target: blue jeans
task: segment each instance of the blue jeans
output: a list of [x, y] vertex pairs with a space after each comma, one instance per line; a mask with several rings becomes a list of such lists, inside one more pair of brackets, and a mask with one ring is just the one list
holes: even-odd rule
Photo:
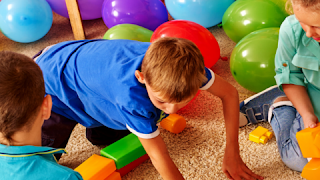
[[296, 133], [304, 128], [304, 124], [301, 115], [297, 112], [295, 108], [291, 106], [280, 106], [272, 110], [273, 115], [270, 122], [271, 125], [275, 134], [278, 148], [282, 160], [290, 169], [301, 172], [303, 168], [308, 162], [308, 160], [302, 156], [302, 154], [296, 138]]

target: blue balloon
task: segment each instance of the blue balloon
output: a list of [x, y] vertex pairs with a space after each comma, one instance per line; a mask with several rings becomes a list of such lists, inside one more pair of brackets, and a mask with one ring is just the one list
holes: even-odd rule
[[227, 9], [235, 0], [165, 0], [165, 2], [167, 9], [171, 16], [175, 19], [187, 20], [195, 22], [207, 28], [214, 26], [222, 22], [222, 18], [224, 14]]
[[3, 34], [10, 39], [17, 42], [26, 43], [32, 42], [37, 40], [45, 36], [50, 29], [52, 25], [53, 20], [53, 16], [51, 8], [46, 0], [2, 0], [0, 3], [0, 28]]

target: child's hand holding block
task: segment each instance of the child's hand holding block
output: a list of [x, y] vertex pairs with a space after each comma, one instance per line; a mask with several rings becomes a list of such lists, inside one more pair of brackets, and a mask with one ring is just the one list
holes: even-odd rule
[[183, 131], [186, 126], [186, 120], [181, 116], [177, 114], [170, 114], [169, 116], [161, 121], [160, 124], [163, 128], [173, 133], [175, 133], [177, 134]]
[[249, 140], [257, 143], [261, 143], [265, 144], [267, 141], [273, 137], [273, 133], [271, 132], [267, 129], [260, 126], [259, 125], [256, 129], [249, 134]]
[[296, 133], [296, 137], [302, 153], [303, 157], [308, 158], [320, 158], [320, 124], [319, 122], [315, 128], [307, 128], [300, 131]]

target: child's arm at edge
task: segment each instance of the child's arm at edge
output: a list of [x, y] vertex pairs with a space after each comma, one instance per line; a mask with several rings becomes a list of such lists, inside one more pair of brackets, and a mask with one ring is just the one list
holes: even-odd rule
[[314, 112], [314, 108], [313, 107], [306, 89], [304, 86], [297, 85], [291, 84], [283, 84], [282, 86], [285, 93], [288, 98], [289, 99], [300, 114], [303, 119], [305, 129], [306, 128], [315, 128], [318, 121], [318, 119]]
[[215, 80], [211, 87], [207, 91], [218, 97], [222, 100], [224, 117], [225, 121], [226, 131], [226, 147], [225, 152], [222, 169], [223, 171], [229, 179], [240, 179], [242, 178], [249, 179], [255, 178], [260, 179], [264, 178], [255, 174], [245, 165], [240, 156], [238, 140], [239, 122], [239, 98], [238, 93], [235, 87], [234, 87], [226, 81], [216, 74], [215, 75]]
[[169, 153], [163, 140], [161, 136], [159, 135], [156, 137], [151, 139], [147, 139], [139, 138], [140, 141], [150, 158], [154, 166], [160, 174], [164, 180], [181, 180], [185, 179], [183, 177], [174, 163], [170, 157]]

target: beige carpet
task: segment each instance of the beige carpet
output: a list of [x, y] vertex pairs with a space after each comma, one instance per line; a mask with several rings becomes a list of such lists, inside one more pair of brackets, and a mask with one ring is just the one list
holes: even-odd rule
[[[225, 145], [225, 129], [222, 111], [222, 107], [220, 99], [211, 95], [206, 92], [201, 92], [197, 99], [186, 108], [178, 113], [187, 119], [187, 127], [183, 132], [177, 135], [168, 132], [160, 127], [161, 135], [166, 143], [171, 156], [173, 160], [185, 178], [191, 180], [214, 180], [227, 179], [221, 169]], [[257, 127], [253, 125], [239, 129], [239, 138], [241, 155], [245, 163], [256, 173], [265, 177], [266, 180], [290, 180], [301, 179], [300, 173], [292, 171], [283, 164], [278, 153], [275, 138], [274, 138], [264, 145], [254, 143], [248, 140], [249, 133]], [[14, 42], [4, 36], [0, 32], [0, 50], [9, 50], [22, 53], [31, 57], [40, 50], [49, 45], [69, 40], [73, 40], [73, 36], [69, 20], [54, 13], [54, 21], [52, 27], [46, 36], [36, 42], [25, 44]], [[69, 153], [63, 156], [59, 163], [70, 168], [75, 168], [93, 154], [99, 154], [101, 147], [92, 146], [86, 139], [84, 134], [85, 130], [84, 126], [78, 125], [75, 129], [66, 148]], [[153, 166], [150, 160], [148, 160], [122, 178], [125, 180], [139, 180], [143, 179], [148, 180], [162, 179], [159, 174]], [[237, 88], [239, 92], [241, 101], [253, 94], [239, 85], [233, 78], [229, 69], [229, 62], [219, 60], [213, 68], [214, 72], [221, 76]], [[102, 19], [84, 21], [84, 26], [88, 39], [102, 38], [107, 29], [102, 20]], [[221, 28], [214, 27], [209, 29], [217, 39], [221, 49], [221, 56], [225, 56], [229, 57], [235, 44], [229, 39]], [[269, 123], [262, 123], [260, 125], [271, 130]]]

